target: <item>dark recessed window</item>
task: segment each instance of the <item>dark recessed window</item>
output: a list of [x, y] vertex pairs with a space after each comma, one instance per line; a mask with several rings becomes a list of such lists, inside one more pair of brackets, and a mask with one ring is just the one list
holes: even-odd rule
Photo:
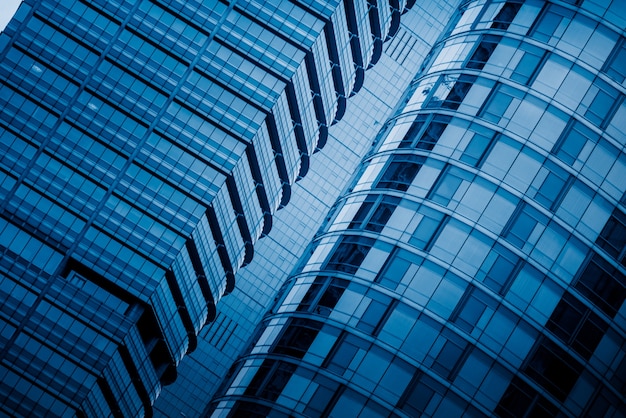
[[344, 292], [349, 283], [348, 280], [324, 276], [318, 276], [311, 285], [297, 308], [298, 311], [311, 311], [327, 317], [334, 308]]
[[356, 272], [374, 243], [374, 239], [366, 237], [350, 236], [344, 236], [341, 242], [335, 249], [324, 268], [352, 274], [356, 273]]
[[508, 29], [508, 28], [515, 17], [520, 8], [522, 4], [518, 2], [506, 2], [495, 17], [491, 26], [491, 28], [504, 30]]
[[515, 375], [496, 407], [495, 412], [498, 416], [505, 418], [530, 417], [552, 417], [557, 416], [558, 408], [541, 395], [534, 389], [520, 378]]
[[551, 331], [566, 344], [571, 347], [584, 358], [588, 360], [604, 335], [608, 325], [600, 317], [570, 294], [566, 292], [563, 297], [554, 310], [546, 326], [547, 329]]
[[622, 305], [626, 296], [626, 277], [622, 274], [608, 262], [595, 253], [589, 260], [576, 280], [574, 286], [578, 291], [610, 317], [613, 318]]
[[531, 378], [555, 397], [561, 401], [564, 401], [574, 386], [583, 368], [573, 357], [553, 342], [544, 337], [539, 339], [535, 345], [535, 349], [529, 357], [522, 369], [525, 374]]
[[322, 326], [321, 322], [315, 321], [308, 319], [294, 318], [287, 327], [283, 328], [283, 332], [281, 336], [270, 351], [277, 354], [282, 354], [302, 359], [306, 353], [318, 334]]
[[540, 204], [547, 209], [554, 211], [557, 209], [562, 199], [569, 189], [572, 183], [570, 176], [564, 169], [550, 161], [546, 161], [533, 182], [529, 190], [529, 195]]
[[401, 154], [391, 157], [390, 162], [375, 186], [377, 188], [392, 189], [402, 191], [407, 191], [425, 160], [426, 158], [410, 154]]
[[350, 229], [363, 229], [376, 232], [382, 231], [401, 199], [397, 197], [385, 195], [369, 195], [358, 210], [349, 226]]
[[455, 110], [459, 108], [460, 105], [476, 80], [476, 76], [472, 76], [464, 74], [455, 79], [447, 75], [441, 76], [433, 93], [427, 103], [424, 104], [424, 108], [438, 108]]
[[474, 69], [481, 70], [487, 62], [501, 40], [503, 38], [499, 36], [487, 35], [482, 38], [482, 39], [467, 62], [465, 66], [470, 69]]
[[596, 243], [621, 264], [626, 266], [626, 215], [618, 209], [616, 208], [605, 225], [596, 241]]

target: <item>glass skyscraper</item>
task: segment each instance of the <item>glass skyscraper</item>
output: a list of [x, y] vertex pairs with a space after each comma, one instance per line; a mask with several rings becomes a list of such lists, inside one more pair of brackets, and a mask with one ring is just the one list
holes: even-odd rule
[[215, 316], [215, 304], [234, 288], [237, 271], [252, 260], [256, 240], [270, 232], [274, 213], [289, 202], [293, 183], [308, 172], [310, 156], [326, 144], [329, 127], [344, 116], [348, 97], [360, 91], [367, 69], [380, 59], [383, 41], [396, 32], [407, 2], [305, 2], [138, 0], [68, 1], [26, 0], [0, 37], [0, 295], [0, 410], [10, 415], [149, 416], [163, 385], [174, 381], [181, 358], [196, 348], [199, 330]]
[[393, 112], [394, 108], [456, 8], [451, 2], [416, 2], [404, 15], [402, 15], [398, 32], [383, 45], [383, 53], [378, 63], [367, 71], [364, 83], [358, 94], [350, 98], [346, 112], [341, 121], [329, 128], [329, 136], [325, 148], [311, 157], [310, 169], [306, 177], [294, 185], [291, 202], [274, 216], [271, 234], [255, 244], [255, 256], [251, 263], [236, 274], [235, 290], [217, 304], [216, 319], [200, 332], [196, 349], [179, 364], [177, 380], [164, 388], [153, 409], [156, 417], [200, 416], [226, 373], [234, 361], [246, 346], [268, 305], [272, 303], [277, 291], [289, 275], [323, 221], [328, 211], [339, 196], [364, 155], [371, 148], [372, 140], [384, 122]]
[[626, 78], [626, 3], [619, 1], [475, 1], [463, 1], [457, 14], [420, 69], [394, 116], [385, 124], [357, 173], [269, 310], [245, 354], [234, 365], [206, 413], [211, 416], [286, 417], [296, 416], [433, 417], [484, 416], [522, 417], [555, 416], [624, 417], [626, 413], [626, 111], [624, 82]]

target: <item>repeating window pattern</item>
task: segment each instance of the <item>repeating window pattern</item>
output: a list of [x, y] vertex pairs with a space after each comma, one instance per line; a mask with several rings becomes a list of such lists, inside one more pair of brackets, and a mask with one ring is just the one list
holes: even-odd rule
[[[611, 414], [624, 404], [599, 383], [594, 393], [578, 394], [596, 383], [596, 375], [584, 370], [602, 364], [598, 373], [613, 376], [614, 387], [623, 387], [624, 379], [614, 374], [624, 369], [622, 331], [614, 327], [626, 296], [626, 279], [615, 262], [624, 263], [626, 215], [613, 205], [624, 193], [616, 181], [621, 150], [614, 144], [615, 134], [605, 141], [601, 132], [612, 120], [624, 100], [613, 82], [622, 79], [623, 40], [608, 27], [598, 25], [588, 13], [578, 13], [570, 6], [493, 0], [466, 4], [453, 38], [444, 40], [424, 68], [398, 118], [380, 133], [382, 143], [360, 175], [357, 192], [348, 195], [343, 218], [321, 233], [320, 242], [333, 242], [344, 227], [352, 235], [364, 230], [362, 240], [345, 235], [327, 258], [325, 267], [356, 275], [353, 280], [318, 278], [308, 287], [292, 294], [304, 295], [298, 307], [298, 317], [327, 306], [328, 323], [342, 323], [343, 328], [325, 339], [326, 358], [316, 357], [326, 373], [340, 376], [323, 388], [307, 387], [307, 393], [320, 393], [321, 406], [309, 412], [326, 415], [341, 405], [355, 405], [355, 411], [365, 411], [363, 394], [394, 399], [372, 383], [397, 365], [406, 366], [411, 378], [398, 374], [403, 389], [393, 405], [408, 416], [479, 416], [484, 412], [506, 417]], [[377, 273], [360, 266], [378, 257]], [[612, 80], [592, 73], [600, 64]], [[393, 222], [376, 244], [370, 238]], [[468, 397], [481, 411], [467, 406]], [[386, 200], [381, 189], [392, 189]], [[408, 364], [397, 361], [398, 352]], [[375, 190], [364, 198], [372, 184]]]
[[314, 340], [317, 336], [322, 326], [322, 322], [313, 321], [306, 319], [301, 319], [297, 318], [291, 320], [289, 325], [284, 330], [281, 336], [270, 351], [277, 354], [282, 354], [301, 359], [305, 354]]

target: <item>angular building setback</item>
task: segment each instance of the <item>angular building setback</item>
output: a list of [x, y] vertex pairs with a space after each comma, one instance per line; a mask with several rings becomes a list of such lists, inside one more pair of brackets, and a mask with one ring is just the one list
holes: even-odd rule
[[233, 289], [236, 272], [252, 260], [254, 243], [271, 230], [273, 213], [289, 202], [292, 184], [307, 173], [310, 156], [327, 142], [328, 128], [344, 115], [347, 99], [363, 85], [364, 71], [381, 57], [382, 42], [397, 31], [405, 1], [291, 1], [196, 1], [160, 0], [78, 1], [26, 0], [0, 38], [0, 276], [3, 305], [0, 311], [0, 402], [3, 413], [20, 416], [47, 415], [128, 416], [149, 415], [163, 385], [175, 380], [178, 362], [196, 347], [199, 330], [215, 316], [215, 304]]
[[326, 216], [327, 212], [341, 194], [365, 153], [370, 150], [373, 138], [393, 111], [414, 76], [415, 72], [432, 47], [456, 8], [453, 4], [434, 2], [418, 2], [402, 15], [398, 32], [383, 47], [383, 53], [377, 64], [368, 71], [359, 93], [350, 99], [345, 115], [339, 123], [329, 127], [327, 143], [323, 151], [313, 155], [307, 176], [295, 184], [289, 204], [274, 216], [272, 230], [268, 237], [255, 244], [255, 256], [250, 264], [236, 273], [236, 289], [216, 305], [216, 319], [200, 331], [197, 349], [183, 360], [179, 366], [177, 379], [173, 384], [166, 386], [154, 405], [154, 416], [171, 417], [197, 417], [201, 415], [230, 367], [247, 345], [268, 306], [272, 303], [278, 290], [292, 271]]
[[383, 127], [373, 148], [298, 267], [282, 289], [245, 354], [237, 361], [207, 414], [216, 417], [359, 416], [363, 417], [556, 416], [625, 417], [626, 411], [626, 108], [624, 83], [626, 78], [625, 3], [589, 1], [569, 2], [466, 0], [418, 73], [398, 111]]

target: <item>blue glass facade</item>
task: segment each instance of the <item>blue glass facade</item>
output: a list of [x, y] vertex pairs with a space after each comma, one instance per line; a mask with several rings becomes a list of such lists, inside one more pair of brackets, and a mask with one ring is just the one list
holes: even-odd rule
[[174, 381], [181, 357], [195, 349], [199, 330], [215, 316], [215, 304], [235, 287], [235, 274], [252, 260], [256, 240], [270, 232], [273, 214], [290, 201], [292, 184], [307, 173], [311, 155], [327, 143], [328, 128], [345, 115], [347, 98], [361, 90], [365, 69], [380, 60], [383, 40], [396, 33], [405, 2], [373, 2], [141, 1], [75, 1], [26, 0], [0, 37], [0, 252], [0, 275], [3, 304], [0, 314], [0, 397], [3, 411], [10, 415], [52, 415], [124, 416], [149, 415], [163, 385]]
[[209, 411], [210, 416], [436, 416], [568, 416], [623, 417], [625, 412], [626, 322], [626, 225], [624, 61], [624, 3], [616, 2], [476, 1], [465, 1], [423, 65], [394, 116], [387, 121], [353, 179], [263, 321], [245, 354], [236, 362]]
[[384, 122], [392, 113], [393, 109], [415, 75], [415, 71], [428, 53], [455, 9], [454, 5], [435, 2], [421, 2], [413, 5], [401, 18], [400, 28], [394, 37], [383, 44], [383, 52], [378, 63], [367, 71], [364, 83], [358, 94], [350, 98], [346, 112], [341, 121], [329, 128], [329, 138], [324, 149], [311, 157], [310, 169], [305, 178], [295, 184], [289, 205], [276, 213], [273, 219], [273, 228], [269, 236], [255, 244], [255, 256], [251, 263], [237, 273], [235, 290], [217, 304], [216, 320], [205, 327], [199, 335], [197, 349], [179, 365], [177, 381], [166, 387], [154, 406], [156, 416], [200, 416], [229, 368], [246, 346], [267, 307], [273, 302], [277, 291], [289, 275], [326, 216], [328, 211], [342, 191], [365, 153], [370, 149], [372, 140]]

